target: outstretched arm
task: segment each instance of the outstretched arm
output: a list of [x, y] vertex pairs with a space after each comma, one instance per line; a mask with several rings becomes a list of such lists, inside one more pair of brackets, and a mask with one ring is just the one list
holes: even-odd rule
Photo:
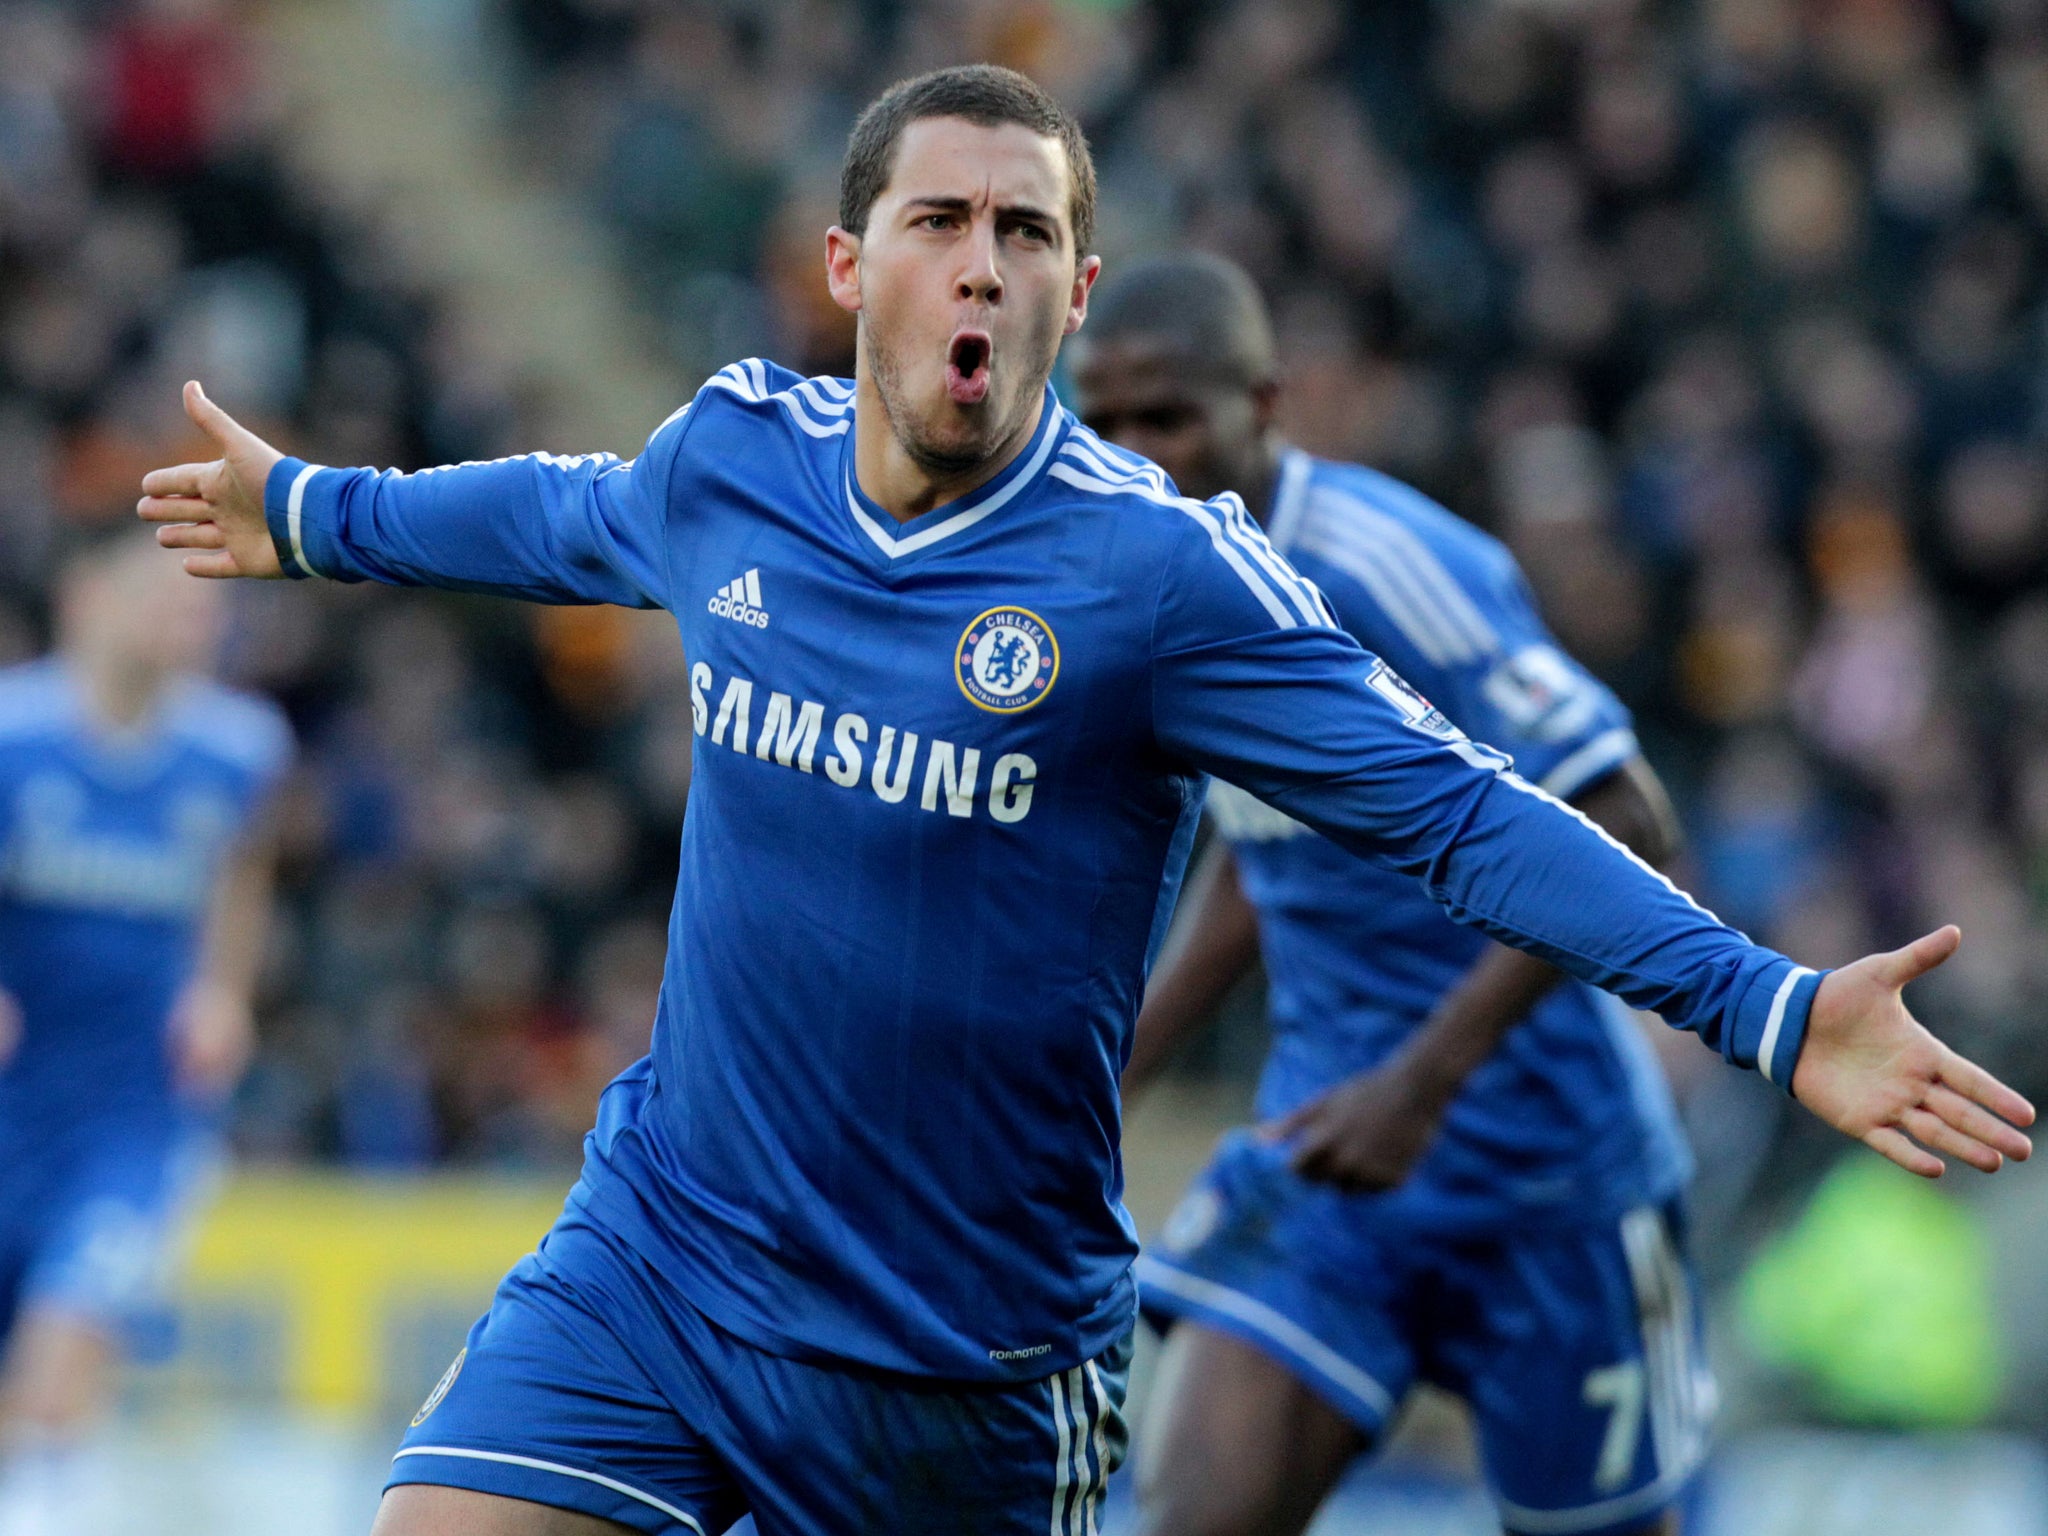
[[1580, 814], [1515, 775], [1507, 758], [1469, 740], [1402, 680], [1331, 623], [1317, 593], [1271, 552], [1230, 497], [1191, 512], [1185, 545], [1165, 568], [1155, 627], [1153, 721], [1160, 745], [1186, 763], [1235, 783], [1355, 852], [1417, 877], [1452, 916], [1698, 1034], [1734, 1064], [1758, 1068], [1835, 1126], [1920, 1175], [1938, 1174], [1941, 1160], [1908, 1138], [1986, 1168], [2029, 1155], [2033, 1108], [2019, 1095], [1940, 1045], [1904, 1009], [1899, 988], [1954, 949], [1952, 931], [1823, 978], [1727, 928]]
[[185, 387], [185, 410], [222, 453], [218, 460], [158, 470], [145, 477], [139, 516], [160, 525], [159, 543], [188, 552], [186, 570], [203, 577], [321, 576], [480, 591], [555, 603], [608, 602], [637, 607], [665, 606], [668, 598], [670, 479], [694, 411], [679, 412], [657, 431], [642, 456], [627, 464], [608, 454], [563, 457], [544, 453], [407, 474], [315, 466], [283, 455], [228, 416], [194, 382]]
[[[1567, 975], [1536, 956], [1497, 943], [1488, 948], [1395, 1054], [1376, 1068], [1352, 1076], [1268, 1127], [1266, 1135], [1293, 1142], [1291, 1165], [1299, 1174], [1355, 1192], [1392, 1189], [1406, 1178], [1432, 1142], [1443, 1115], [1470, 1076], [1528, 1011]], [[1639, 756], [1573, 799], [1578, 809], [1651, 866], [1663, 866], [1677, 853], [1679, 832], [1669, 799], [1647, 762]]]
[[1173, 950], [1155, 971], [1146, 990], [1121, 1088], [1127, 1099], [1150, 1084], [1192, 1032], [1211, 1017], [1231, 988], [1250, 971], [1260, 956], [1256, 916], [1239, 885], [1235, 862], [1226, 844], [1219, 838], [1209, 846], [1188, 885], [1184, 900], [1189, 911]]

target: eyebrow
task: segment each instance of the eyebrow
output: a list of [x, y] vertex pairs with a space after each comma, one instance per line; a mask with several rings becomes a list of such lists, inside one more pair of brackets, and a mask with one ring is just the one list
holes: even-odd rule
[[[969, 198], [953, 195], [931, 194], [910, 197], [905, 203], [906, 209], [924, 209], [951, 212], [971, 212], [973, 205]], [[1057, 216], [1027, 202], [998, 205], [997, 211], [1000, 216], [1027, 219], [1053, 225], [1058, 223]]]

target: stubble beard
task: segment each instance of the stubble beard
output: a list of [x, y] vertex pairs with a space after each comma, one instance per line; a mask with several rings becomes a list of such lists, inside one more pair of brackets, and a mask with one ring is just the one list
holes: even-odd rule
[[[912, 397], [893, 356], [881, 341], [876, 326], [862, 326], [863, 348], [875, 389], [894, 436], [909, 458], [935, 480], [969, 476], [1008, 445], [1017, 434], [1052, 366], [1049, 358], [1033, 391], [1020, 391], [1000, 420], [991, 412], [982, 418], [985, 429], [962, 447], [938, 443], [926, 428], [927, 416]], [[995, 406], [996, 387], [991, 388], [989, 406]]]

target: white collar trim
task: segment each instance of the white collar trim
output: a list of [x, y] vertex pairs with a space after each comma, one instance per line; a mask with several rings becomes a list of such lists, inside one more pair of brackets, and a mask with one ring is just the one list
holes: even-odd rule
[[[863, 505], [853, 485], [853, 453], [846, 454], [845, 497], [848, 510], [860, 527], [887, 558], [894, 559], [922, 549], [962, 532], [1005, 506], [1035, 480], [1062, 434], [1063, 424], [1057, 417], [1047, 422], [1038, 445], [1021, 471], [986, 499], [946, 519], [900, 538], [891, 534]], [[1046, 408], [1058, 414], [1064, 409], [1049, 397]]]

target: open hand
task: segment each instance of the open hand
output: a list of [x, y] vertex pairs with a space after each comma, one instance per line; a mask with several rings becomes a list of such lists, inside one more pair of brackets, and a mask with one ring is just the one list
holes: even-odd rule
[[196, 576], [212, 578], [245, 577], [279, 578], [284, 574], [271, 540], [264, 505], [268, 476], [283, 455], [214, 405], [196, 381], [185, 384], [183, 399], [187, 415], [218, 446], [222, 457], [209, 463], [192, 463], [152, 471], [144, 477], [137, 513], [143, 520], [161, 525], [156, 538], [162, 547], [195, 551], [183, 560], [185, 570]]
[[2031, 1153], [2031, 1140], [2016, 1128], [2033, 1124], [2035, 1110], [2023, 1097], [1940, 1042], [1913, 1018], [1901, 999], [1902, 987], [1947, 960], [1960, 945], [1960, 931], [1949, 925], [1899, 950], [1867, 957], [1825, 976], [1813, 1000], [1806, 1037], [1792, 1084], [1793, 1095], [1820, 1118], [1916, 1175], [1938, 1178], [1946, 1167], [1937, 1153], [1950, 1154], [1983, 1171], [1995, 1172], [2007, 1157], [2024, 1161]]
[[1270, 1140], [1293, 1142], [1289, 1165], [1297, 1175], [1353, 1193], [1379, 1192], [1395, 1188], [1407, 1178], [1435, 1135], [1444, 1105], [1433, 1096], [1418, 1091], [1399, 1059], [1380, 1068], [1354, 1075], [1261, 1131]]

